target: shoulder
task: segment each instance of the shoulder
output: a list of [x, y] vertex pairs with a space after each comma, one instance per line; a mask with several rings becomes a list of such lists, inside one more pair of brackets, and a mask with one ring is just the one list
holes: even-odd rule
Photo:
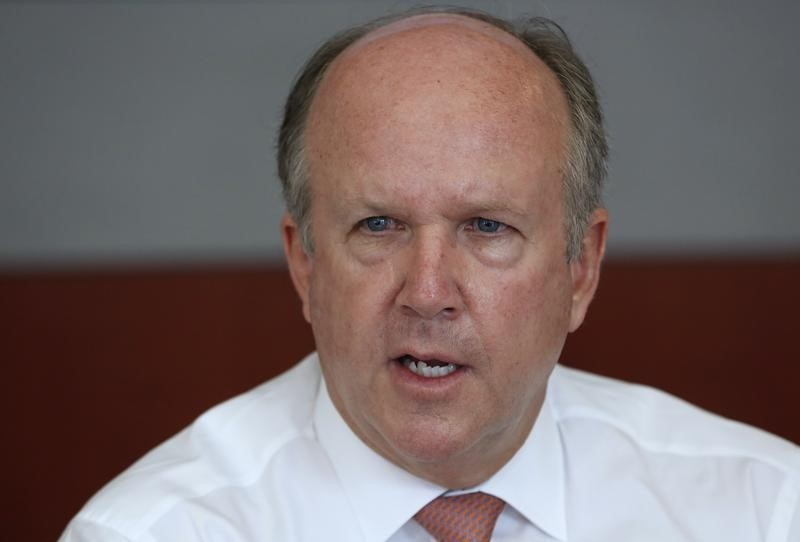
[[[712, 532], [717, 540], [794, 540], [800, 525], [800, 448], [785, 440], [750, 426], [717, 416], [661, 391], [563, 367], [556, 367], [548, 391], [548, 401], [558, 426], [569, 471], [567, 492], [574, 506], [585, 514], [602, 509], [592, 526], [593, 532], [612, 532], [624, 524], [631, 539], [685, 539], [707, 539]], [[662, 538], [653, 537], [654, 528]]]
[[312, 416], [320, 379], [320, 373], [316, 355], [311, 355], [287, 372], [247, 392], [214, 407], [202, 415], [191, 425], [147, 454], [98, 492], [73, 520], [63, 540], [70, 540], [70, 529], [82, 525], [118, 533], [125, 539], [138, 539], [165, 516], [190, 501], [195, 502], [210, 494], [246, 495], [248, 487], [264, 475], [274, 461], [286, 461], [286, 455], [295, 455], [304, 447], [315, 447]]
[[672, 395], [648, 386], [630, 383], [558, 365], [551, 380], [550, 401], [557, 419], [566, 424], [584, 421], [590, 424], [605, 425], [633, 440], [641, 447], [656, 453], [676, 454], [686, 456], [711, 456], [748, 458], [769, 465], [788, 474], [800, 475], [800, 448], [794, 444], [762, 430], [710, 413]]

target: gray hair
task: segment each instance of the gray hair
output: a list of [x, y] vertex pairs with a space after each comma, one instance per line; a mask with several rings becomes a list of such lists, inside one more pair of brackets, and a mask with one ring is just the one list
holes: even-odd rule
[[570, 114], [570, 129], [567, 144], [567, 162], [564, 169], [564, 199], [567, 257], [570, 261], [580, 255], [583, 236], [593, 211], [602, 205], [602, 190], [605, 178], [608, 149], [601, 110], [592, 78], [586, 66], [574, 50], [566, 34], [560, 26], [547, 18], [533, 17], [510, 22], [480, 11], [463, 8], [426, 7], [382, 17], [338, 33], [319, 47], [300, 72], [287, 99], [278, 139], [278, 172], [288, 212], [298, 225], [303, 246], [307, 253], [313, 253], [313, 240], [310, 233], [310, 216], [311, 196], [304, 138], [305, 126], [311, 103], [328, 68], [343, 51], [368, 33], [394, 22], [418, 15], [434, 13], [462, 15], [485, 22], [519, 39], [555, 73], [567, 100]]

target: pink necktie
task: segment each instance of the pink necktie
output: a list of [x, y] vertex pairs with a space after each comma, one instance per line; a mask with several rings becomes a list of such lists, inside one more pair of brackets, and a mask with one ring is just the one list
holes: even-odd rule
[[497, 520], [505, 504], [503, 500], [480, 491], [456, 496], [446, 497], [438, 497], [425, 506], [414, 516], [415, 520], [440, 542], [488, 542]]

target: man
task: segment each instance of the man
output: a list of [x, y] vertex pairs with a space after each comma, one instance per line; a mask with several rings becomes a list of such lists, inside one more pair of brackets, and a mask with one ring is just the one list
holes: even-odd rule
[[580, 326], [596, 287], [606, 239], [607, 214], [599, 202], [607, 152], [601, 117], [590, 76], [557, 26], [538, 19], [517, 28], [472, 11], [428, 10], [376, 21], [334, 37], [309, 62], [289, 97], [279, 145], [279, 165], [289, 212], [282, 223], [287, 261], [319, 351], [286, 374], [205, 414], [192, 426], [145, 457], [96, 496], [68, 527], [63, 540], [486, 540], [655, 541], [696, 540], [800, 540], [800, 454], [793, 444], [702, 412], [661, 393], [555, 366], [567, 334]]

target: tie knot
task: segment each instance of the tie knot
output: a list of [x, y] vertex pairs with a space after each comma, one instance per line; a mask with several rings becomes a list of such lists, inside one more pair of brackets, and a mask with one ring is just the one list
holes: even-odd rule
[[425, 506], [414, 516], [415, 520], [440, 542], [484, 542], [489, 541], [496, 522], [505, 504], [503, 500], [480, 491], [456, 496], [442, 496], [435, 499]]

